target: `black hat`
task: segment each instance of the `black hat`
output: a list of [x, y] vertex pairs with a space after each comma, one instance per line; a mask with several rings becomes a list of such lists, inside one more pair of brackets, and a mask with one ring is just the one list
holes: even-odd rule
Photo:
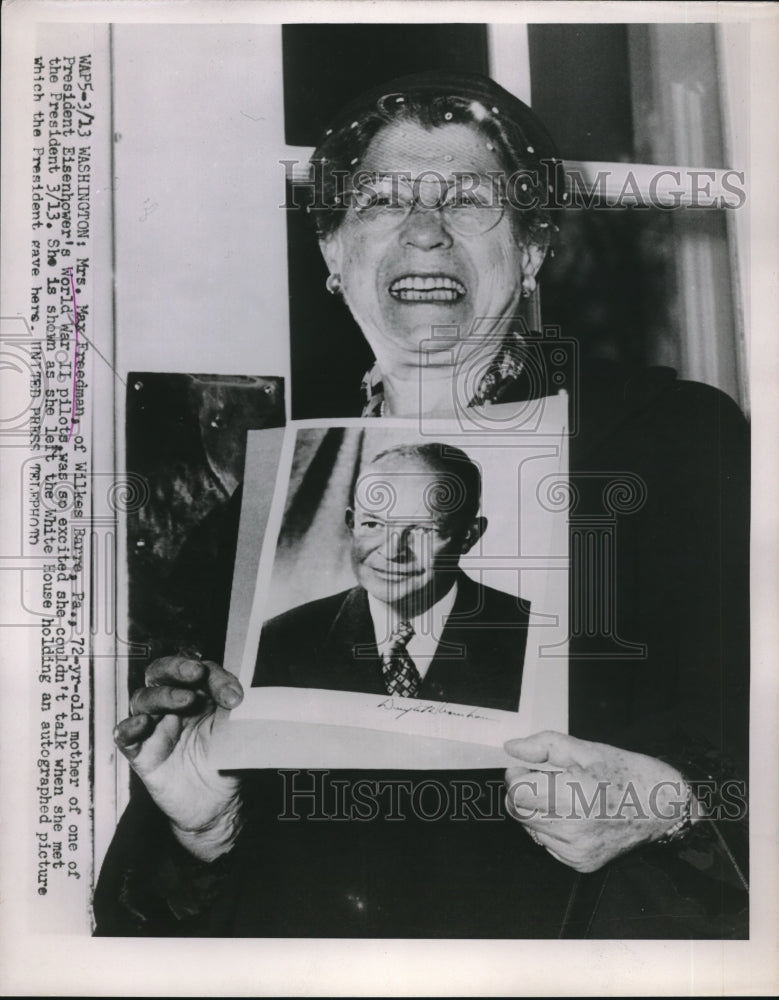
[[472, 102], [482, 109], [474, 108], [474, 118], [480, 121], [483, 117], [510, 122], [523, 138], [525, 154], [529, 162], [544, 160], [559, 160], [559, 154], [556, 145], [545, 127], [528, 105], [489, 78], [481, 74], [433, 70], [396, 78], [369, 90], [350, 102], [331, 123], [324, 138], [346, 127], [352, 122], [359, 122], [366, 114], [395, 102], [402, 103], [405, 98], [426, 99], [432, 102], [448, 98], [457, 98]]

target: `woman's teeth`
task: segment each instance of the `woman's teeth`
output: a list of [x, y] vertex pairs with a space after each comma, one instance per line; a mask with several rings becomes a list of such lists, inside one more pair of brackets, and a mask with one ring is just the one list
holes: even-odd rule
[[434, 276], [407, 276], [396, 280], [390, 285], [389, 292], [395, 299], [402, 301], [456, 301], [466, 295], [466, 289], [459, 281], [447, 276], [438, 275]]

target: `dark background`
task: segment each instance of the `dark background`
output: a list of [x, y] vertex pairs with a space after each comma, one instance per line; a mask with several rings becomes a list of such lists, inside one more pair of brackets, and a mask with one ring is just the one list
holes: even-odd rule
[[145, 484], [144, 502], [127, 511], [127, 536], [130, 640], [140, 655], [129, 671], [129, 689], [135, 690], [147, 662], [159, 656], [189, 649], [221, 659], [223, 650], [207, 648], [204, 643], [216, 626], [226, 620], [231, 588], [232, 560], [225, 558], [224, 536], [235, 546], [234, 536], [224, 529], [225, 511], [242, 478], [247, 430], [284, 426], [284, 383], [279, 377], [232, 376], [135, 372], [128, 375], [126, 405], [126, 469]]

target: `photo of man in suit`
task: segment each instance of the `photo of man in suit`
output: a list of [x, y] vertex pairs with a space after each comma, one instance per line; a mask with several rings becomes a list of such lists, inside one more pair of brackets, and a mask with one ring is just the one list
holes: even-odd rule
[[394, 447], [377, 454], [363, 469], [354, 488], [354, 499], [345, 516], [349, 532], [351, 564], [358, 585], [348, 590], [294, 608], [264, 623], [252, 685], [319, 688], [425, 699], [513, 711], [518, 709], [530, 607], [528, 601], [477, 583], [462, 571], [459, 560], [476, 546], [487, 528], [487, 519], [480, 515], [481, 470], [461, 449], [435, 442]]

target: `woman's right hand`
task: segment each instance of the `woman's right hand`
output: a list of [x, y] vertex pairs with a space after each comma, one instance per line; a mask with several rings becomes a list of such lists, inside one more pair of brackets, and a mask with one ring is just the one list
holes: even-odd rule
[[243, 691], [237, 678], [214, 662], [194, 660], [180, 655], [157, 659], [147, 668], [144, 687], [136, 691], [131, 698], [130, 717], [119, 723], [114, 732], [114, 741], [143, 782], [156, 804], [169, 818], [174, 835], [184, 847], [201, 860], [211, 861], [231, 848], [240, 829], [240, 782], [236, 776], [214, 768], [208, 759], [216, 706], [233, 709], [243, 700]]

